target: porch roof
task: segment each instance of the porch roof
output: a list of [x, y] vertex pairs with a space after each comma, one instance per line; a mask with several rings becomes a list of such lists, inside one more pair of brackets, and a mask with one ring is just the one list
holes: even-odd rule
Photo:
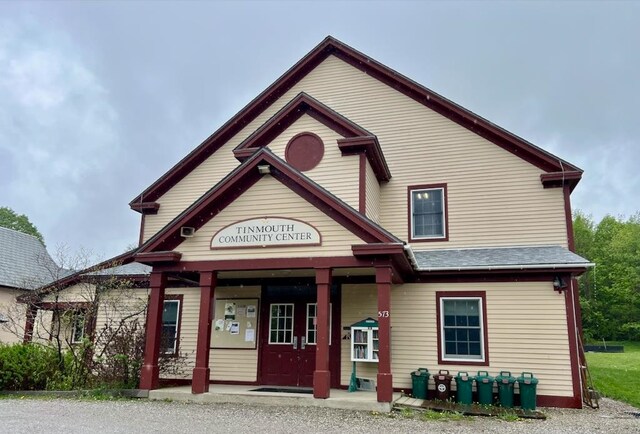
[[430, 250], [426, 251], [414, 251], [418, 271], [447, 271], [470, 270], [510, 269], [528, 269], [545, 268], [570, 269], [591, 267], [595, 264], [561, 246], [523, 246], [521, 247], [504, 247]]

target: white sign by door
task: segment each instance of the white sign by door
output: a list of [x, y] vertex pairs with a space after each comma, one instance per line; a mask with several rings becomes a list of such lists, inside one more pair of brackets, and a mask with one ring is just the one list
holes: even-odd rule
[[211, 249], [256, 247], [301, 245], [321, 245], [321, 236], [317, 229], [305, 222], [293, 219], [281, 217], [263, 217], [239, 221], [223, 228], [214, 235], [211, 241]]

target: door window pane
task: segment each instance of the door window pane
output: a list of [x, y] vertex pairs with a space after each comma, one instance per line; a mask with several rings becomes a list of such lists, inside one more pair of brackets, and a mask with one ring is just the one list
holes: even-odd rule
[[269, 344], [292, 344], [293, 340], [293, 318], [294, 308], [293, 304], [271, 304], [270, 313], [270, 322]]

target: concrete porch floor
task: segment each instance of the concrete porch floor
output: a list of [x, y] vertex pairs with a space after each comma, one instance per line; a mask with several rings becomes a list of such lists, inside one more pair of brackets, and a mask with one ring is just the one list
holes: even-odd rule
[[[168, 399], [178, 401], [201, 403], [235, 403], [282, 406], [315, 407], [335, 408], [340, 409], [369, 411], [390, 412], [394, 403], [378, 403], [375, 391], [364, 391], [350, 392], [339, 389], [331, 389], [329, 399], [314, 399], [312, 394], [302, 393], [296, 393], [295, 388], [290, 392], [257, 392], [253, 390], [264, 386], [227, 385], [211, 384], [209, 393], [199, 394], [191, 394], [191, 386], [170, 387], [149, 391], [149, 400], [163, 400]], [[394, 402], [401, 397], [401, 393], [394, 393], [393, 398]]]

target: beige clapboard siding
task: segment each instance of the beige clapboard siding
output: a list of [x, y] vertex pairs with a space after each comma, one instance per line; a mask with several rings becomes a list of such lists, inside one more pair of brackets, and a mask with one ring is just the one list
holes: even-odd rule
[[197, 337], [197, 330], [199, 313], [200, 293], [199, 288], [167, 288], [165, 291], [165, 296], [173, 296], [182, 295], [182, 301], [180, 322], [179, 327], [180, 331], [179, 344], [179, 348], [180, 360], [174, 363], [172, 367], [165, 372], [161, 373], [161, 378], [176, 378], [191, 379], [193, 369], [195, 366], [195, 360]]
[[[351, 245], [361, 243], [361, 239], [357, 237], [271, 176], [266, 175], [231, 204], [196, 232], [194, 237], [185, 240], [175, 250], [182, 253], [182, 261], [225, 259], [241, 259], [322, 256], [352, 256]], [[251, 248], [210, 250], [211, 237], [220, 229], [240, 220], [266, 216], [278, 216], [298, 219], [313, 225], [322, 235], [322, 246], [259, 247]]]
[[23, 341], [20, 335], [24, 330], [24, 326], [26, 319], [26, 313], [25, 304], [17, 303], [15, 298], [27, 292], [10, 288], [0, 286], [0, 313], [10, 320], [6, 323], [0, 323], [0, 343], [14, 343]]
[[313, 132], [321, 138], [324, 144], [324, 155], [317, 167], [303, 173], [308, 177], [349, 205], [356, 210], [358, 209], [359, 195], [358, 175], [359, 159], [358, 155], [342, 156], [336, 141], [342, 136], [310, 116], [305, 114], [271, 142], [268, 146], [279, 158], [285, 159], [285, 148], [290, 139], [297, 134], [304, 132]]
[[365, 186], [366, 186], [365, 193], [365, 211], [367, 216], [376, 223], [380, 223], [380, 185], [371, 166], [367, 159], [366, 163]]
[[[235, 350], [231, 349], [217, 349], [213, 348], [210, 353], [210, 367], [211, 371], [210, 376], [211, 380], [228, 381], [238, 381], [253, 382], [257, 381], [258, 357], [258, 350], [242, 349]], [[215, 299], [234, 298], [260, 298], [262, 289], [258, 286], [246, 286], [244, 287], [224, 287], [216, 288], [215, 293]], [[259, 324], [256, 324], [256, 338], [259, 342], [260, 331]]]
[[[516, 376], [525, 371], [532, 371], [540, 380], [538, 395], [572, 396], [571, 372], [568, 343], [564, 296], [554, 291], [550, 283], [536, 282], [500, 283], [437, 284], [409, 284], [392, 287], [392, 367], [395, 388], [411, 388], [410, 373], [419, 367], [428, 368], [432, 373], [444, 368], [452, 372], [486, 370], [494, 375], [503, 370], [511, 371]], [[486, 291], [490, 366], [437, 365], [437, 333], [435, 297], [435, 291]], [[374, 285], [343, 285], [343, 327], [376, 313], [376, 290]], [[344, 341], [342, 351], [342, 384], [348, 384], [351, 369], [349, 342]], [[362, 362], [358, 366], [359, 377], [375, 378], [377, 367]]]
[[[144, 238], [149, 238], [238, 164], [230, 151], [302, 90], [370, 131], [378, 137], [393, 177], [391, 181], [381, 187], [381, 222], [384, 227], [403, 239], [407, 239], [408, 225], [406, 220], [407, 200], [406, 185], [439, 183], [447, 182], [449, 190], [449, 242], [415, 243], [414, 249], [423, 249], [499, 245], [554, 244], [567, 245], [561, 189], [542, 189], [539, 178], [541, 171], [528, 163], [421, 105], [333, 56], [331, 55], [213, 155], [158, 200], [161, 205], [158, 214], [146, 216]], [[505, 217], [518, 225], [508, 227], [493, 223]]]

